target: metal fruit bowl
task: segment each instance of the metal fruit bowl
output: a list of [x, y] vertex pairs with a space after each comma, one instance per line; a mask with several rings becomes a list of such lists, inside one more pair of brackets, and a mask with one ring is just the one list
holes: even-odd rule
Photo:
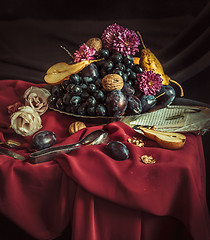
[[50, 107], [48, 108], [54, 111], [59, 112], [59, 113], [67, 115], [77, 119], [77, 120], [88, 123], [97, 124], [106, 124], [117, 121], [120, 121], [129, 116], [118, 116], [114, 117], [104, 116], [84, 116], [76, 114], [69, 113]]

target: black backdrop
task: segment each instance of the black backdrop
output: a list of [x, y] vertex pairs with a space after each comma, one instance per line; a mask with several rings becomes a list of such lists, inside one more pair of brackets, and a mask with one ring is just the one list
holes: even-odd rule
[[[144, 39], [145, 44], [156, 54], [163, 65], [166, 73], [173, 78], [182, 84], [185, 92], [185, 97], [210, 104], [209, 92], [210, 88], [210, 0], [181, 0], [171, 1], [167, 0], [149, 1], [108, 1], [104, 0], [100, 1], [72, 1], [62, 0], [58, 1], [22, 0], [8, 0], [0, 3], [0, 79], [19, 79], [32, 82], [43, 82], [43, 77], [47, 68], [56, 62], [68, 60], [68, 55], [60, 47], [62, 44], [72, 52], [80, 45], [92, 36], [99, 36], [108, 25], [115, 22], [131, 29], [140, 31]], [[2, 216], [0, 218], [0, 235], [2, 239], [33, 239]], [[210, 203], [210, 179], [209, 175], [210, 171], [210, 152], [209, 148], [210, 134], [208, 131], [203, 137], [203, 142], [206, 160], [207, 176], [207, 194], [208, 200]], [[68, 232], [58, 239], [69, 239]]]
[[146, 1], [138, 0], [131, 0], [127, 1], [121, 0], [110, 1], [102, 0], [82, 1], [60, 0], [61, 1], [39, 0], [34, 1], [26, 0], [8, 0], [1, 3], [0, 13], [1, 19], [13, 19], [24, 18], [47, 19], [92, 19], [96, 20], [122, 18], [120, 19], [145, 18], [160, 18], [187, 15], [187, 14], [195, 16], [204, 8], [208, 1], [209, 0], [178, 0], [174, 1], [166, 0]]

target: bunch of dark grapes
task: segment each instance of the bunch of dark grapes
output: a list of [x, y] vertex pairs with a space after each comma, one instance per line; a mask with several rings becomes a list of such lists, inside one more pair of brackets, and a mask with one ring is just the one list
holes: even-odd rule
[[[155, 97], [150, 95], [147, 96], [143, 95], [142, 97], [136, 89], [137, 74], [143, 71], [141, 67], [133, 63], [133, 56], [123, 56], [117, 52], [110, 54], [109, 50], [103, 48], [98, 54], [97, 58], [102, 60], [95, 63], [92, 63], [77, 74], [72, 74], [68, 80], [64, 80], [61, 84], [55, 85], [51, 88], [51, 95], [48, 100], [50, 107], [69, 113], [86, 116], [118, 116], [124, 113], [127, 115], [135, 115], [148, 110], [153, 107], [156, 103]], [[124, 83], [123, 89], [108, 92], [103, 89], [102, 82], [103, 77], [108, 74], [114, 74], [112, 73], [120, 75], [123, 79]], [[121, 101], [118, 101], [120, 97]]]

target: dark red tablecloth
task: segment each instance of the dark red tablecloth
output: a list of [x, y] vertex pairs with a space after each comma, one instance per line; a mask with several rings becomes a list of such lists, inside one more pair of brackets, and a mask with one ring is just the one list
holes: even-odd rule
[[[79, 240], [124, 240], [183, 239], [206, 240], [210, 239], [210, 223], [205, 194], [205, 164], [201, 137], [187, 133], [187, 140], [185, 145], [182, 149], [174, 151], [161, 148], [151, 141], [146, 141], [144, 149], [127, 142], [127, 138], [139, 135], [132, 129], [119, 121], [103, 126], [90, 126], [73, 135], [69, 136], [68, 129], [69, 125], [74, 119], [53, 111], [49, 111], [42, 116], [43, 130], [50, 130], [55, 132], [57, 137], [56, 145], [71, 143], [78, 141], [81, 135], [85, 135], [92, 131], [103, 127], [108, 131], [110, 140], [118, 140], [126, 144], [130, 152], [130, 158], [124, 161], [116, 161], [106, 155], [105, 144], [94, 146], [86, 146], [73, 151], [69, 155], [63, 154], [57, 157], [52, 161], [35, 165], [17, 160], [7, 156], [0, 156], [0, 212], [37, 239], [52, 239], [60, 235], [65, 228], [70, 224], [72, 225], [72, 240]], [[10, 127], [10, 120], [7, 111], [8, 106], [18, 101], [23, 101], [22, 96], [25, 90], [33, 84], [27, 82], [8, 80], [0, 81], [0, 101], [1, 105], [0, 116], [0, 141], [10, 138], [18, 140], [23, 144], [15, 151], [27, 158], [33, 150], [31, 143], [31, 137], [19, 137]], [[151, 155], [158, 161], [154, 164], [144, 165], [139, 158], [144, 154]]]

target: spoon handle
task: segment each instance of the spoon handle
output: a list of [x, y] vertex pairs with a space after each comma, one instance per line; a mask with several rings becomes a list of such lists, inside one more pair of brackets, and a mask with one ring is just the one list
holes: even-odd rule
[[46, 152], [45, 154], [41, 154], [37, 155], [33, 154], [30, 155], [30, 163], [37, 164], [37, 163], [41, 163], [53, 160], [53, 158], [62, 153], [68, 153], [75, 149], [77, 149], [81, 146], [83, 145], [76, 145], [78, 146], [73, 147], [75, 146], [69, 147], [67, 149], [67, 146], [64, 150], [64, 146], [60, 146], [60, 149], [54, 150], [53, 152], [50, 148], [50, 151]]
[[77, 147], [81, 145], [78, 141], [77, 143], [65, 145], [58, 146], [47, 148], [34, 152], [30, 154], [30, 157], [35, 158], [40, 156], [49, 154], [53, 153], [57, 151], [60, 152], [60, 151], [64, 152], [69, 150], [69, 149]]

